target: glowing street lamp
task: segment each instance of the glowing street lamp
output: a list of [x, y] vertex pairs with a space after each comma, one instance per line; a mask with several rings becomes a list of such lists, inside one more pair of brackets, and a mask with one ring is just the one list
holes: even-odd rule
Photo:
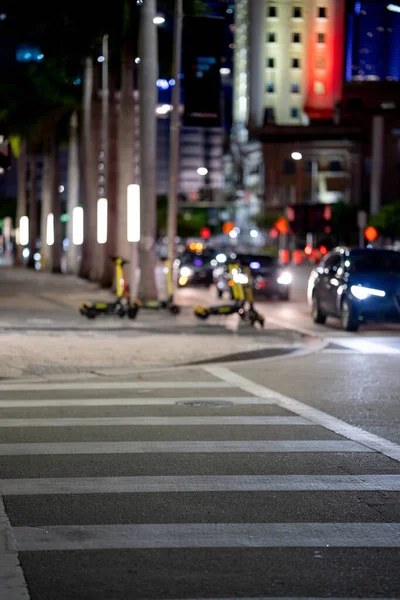
[[301, 153], [299, 152], [292, 152], [291, 157], [293, 160], [298, 161], [302, 159], [303, 157]]
[[197, 171], [198, 175], [202, 176], [206, 176], [208, 173], [208, 169], [204, 167], [201, 167], [197, 169]]
[[162, 15], [158, 15], [153, 19], [153, 23], [157, 25], [161, 25], [165, 23], [165, 19]]

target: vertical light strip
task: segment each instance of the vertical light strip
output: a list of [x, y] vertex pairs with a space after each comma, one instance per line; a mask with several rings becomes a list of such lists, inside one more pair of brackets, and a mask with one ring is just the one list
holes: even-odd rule
[[140, 242], [140, 232], [141, 228], [140, 219], [140, 186], [136, 184], [130, 184], [127, 189], [127, 242]]
[[51, 247], [54, 243], [54, 217], [53, 213], [49, 213], [47, 216], [46, 231], [46, 244]]
[[82, 245], [84, 238], [84, 225], [83, 221], [84, 217], [83, 208], [81, 207], [76, 207], [73, 209], [72, 220], [72, 243], [75, 245]]
[[29, 241], [29, 219], [26, 215], [20, 218], [19, 235], [19, 237], [20, 245], [24, 246], [28, 245]]
[[104, 244], [107, 242], [108, 224], [108, 201], [104, 198], [100, 198], [97, 203], [97, 242], [100, 244]]

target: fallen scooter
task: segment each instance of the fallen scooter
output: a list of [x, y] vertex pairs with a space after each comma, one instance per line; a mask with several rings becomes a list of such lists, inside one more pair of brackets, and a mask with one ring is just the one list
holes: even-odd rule
[[263, 316], [255, 310], [254, 303], [251, 273], [249, 267], [242, 271], [238, 264], [231, 264], [229, 268], [230, 279], [234, 301], [233, 303], [224, 305], [218, 305], [209, 307], [199, 305], [194, 308], [194, 315], [200, 319], [205, 320], [210, 316], [214, 315], [221, 316], [227, 316], [233, 314], [239, 314], [242, 320], [248, 322], [253, 326], [257, 324], [263, 327], [265, 320]]
[[135, 319], [138, 313], [140, 306], [139, 302], [131, 299], [128, 285], [126, 283], [123, 268], [127, 261], [120, 257], [110, 257], [115, 264], [115, 281], [116, 299], [112, 302], [96, 301], [89, 303], [83, 303], [80, 307], [80, 313], [89, 319], [93, 319], [100, 315], [111, 316], [118, 316], [122, 318], [126, 315], [131, 319]]

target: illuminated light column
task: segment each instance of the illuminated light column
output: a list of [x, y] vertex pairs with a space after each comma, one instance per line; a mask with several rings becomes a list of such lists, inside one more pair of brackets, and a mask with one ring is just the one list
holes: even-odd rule
[[104, 244], [107, 242], [108, 224], [108, 203], [106, 198], [100, 198], [97, 202], [97, 242], [100, 244]]
[[84, 215], [82, 207], [74, 207], [72, 215], [72, 243], [77, 246], [83, 244], [84, 236]]
[[46, 233], [46, 246], [50, 246], [54, 245], [54, 214], [50, 212], [47, 216]]
[[27, 246], [29, 243], [29, 219], [27, 216], [23, 216], [20, 218], [19, 227], [19, 242], [21, 246]]
[[263, 113], [264, 105], [263, 101], [265, 84], [264, 46], [265, 3], [264, 0], [249, 0], [249, 65], [250, 69], [249, 86], [249, 124], [253, 127], [259, 127], [263, 125]]

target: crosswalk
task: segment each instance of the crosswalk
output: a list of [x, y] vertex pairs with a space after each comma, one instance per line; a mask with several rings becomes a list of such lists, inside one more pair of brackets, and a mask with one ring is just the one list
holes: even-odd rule
[[400, 598], [400, 446], [255, 383], [224, 367], [207, 366], [161, 373], [148, 372], [124, 381], [104, 380], [10, 383], [0, 388], [0, 600], [145, 599], [248, 599], [391, 598]]

